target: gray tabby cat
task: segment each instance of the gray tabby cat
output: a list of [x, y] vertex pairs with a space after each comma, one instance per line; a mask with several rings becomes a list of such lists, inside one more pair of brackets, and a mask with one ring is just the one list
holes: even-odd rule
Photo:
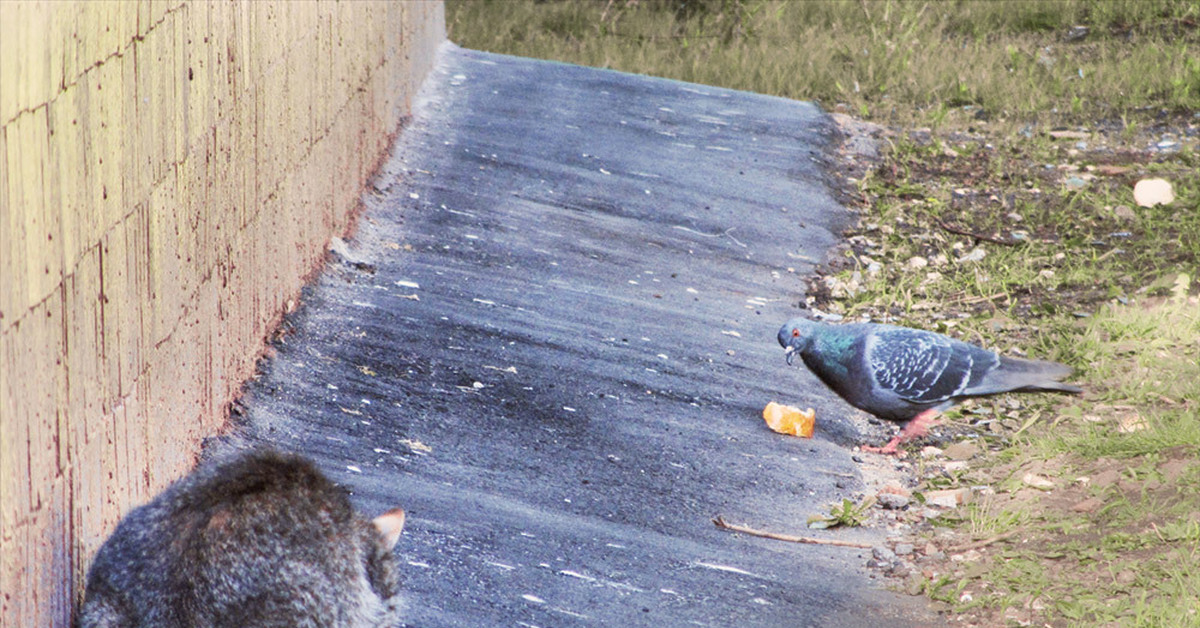
[[302, 457], [259, 450], [206, 464], [173, 484], [151, 502], [130, 512], [100, 549], [89, 572], [85, 597], [77, 622], [79, 628], [159, 627], [314, 627], [359, 628], [394, 626], [399, 622], [398, 562], [392, 551], [404, 524], [404, 511], [397, 509], [369, 521], [354, 512], [347, 495]]

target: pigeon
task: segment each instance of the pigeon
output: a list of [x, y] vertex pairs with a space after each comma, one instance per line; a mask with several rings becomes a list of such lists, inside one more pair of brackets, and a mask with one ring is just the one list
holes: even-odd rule
[[1072, 368], [1059, 363], [1011, 358], [934, 332], [881, 324], [864, 323], [835, 325], [795, 317], [783, 325], [778, 334], [778, 341], [785, 348], [789, 366], [797, 354], [817, 377], [851, 405], [884, 419], [908, 422], [904, 429], [882, 448], [864, 447], [866, 451], [895, 455], [899, 444], [927, 433], [939, 413], [968, 398], [1008, 392], [1033, 392], [1044, 391], [1079, 394], [1082, 389], [1059, 381], [1072, 373]]

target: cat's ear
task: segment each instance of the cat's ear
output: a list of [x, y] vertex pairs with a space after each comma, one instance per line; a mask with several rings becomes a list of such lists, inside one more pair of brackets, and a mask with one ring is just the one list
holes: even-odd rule
[[397, 542], [402, 532], [405, 520], [405, 513], [401, 508], [397, 508], [375, 518], [372, 522], [382, 537], [388, 550], [392, 549]]

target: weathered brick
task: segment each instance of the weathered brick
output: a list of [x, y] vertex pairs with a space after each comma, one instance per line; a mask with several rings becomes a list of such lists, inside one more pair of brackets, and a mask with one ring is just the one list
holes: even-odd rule
[[322, 260], [325, 241], [346, 227], [364, 181], [431, 63], [443, 30], [441, 4], [357, 2], [0, 2], [0, 317], [0, 627], [66, 625], [90, 558], [123, 513], [144, 501], [193, 465], [201, 439], [221, 429], [227, 404], [251, 371], [264, 338], [307, 274]]

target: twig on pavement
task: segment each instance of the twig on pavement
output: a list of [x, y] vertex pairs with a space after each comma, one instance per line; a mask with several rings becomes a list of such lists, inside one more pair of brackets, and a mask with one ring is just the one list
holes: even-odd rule
[[868, 544], [832, 539], [826, 539], [780, 534], [758, 530], [744, 526], [728, 523], [720, 515], [711, 520], [717, 527], [756, 536], [789, 542], [850, 547], [868, 549], [874, 546]]

